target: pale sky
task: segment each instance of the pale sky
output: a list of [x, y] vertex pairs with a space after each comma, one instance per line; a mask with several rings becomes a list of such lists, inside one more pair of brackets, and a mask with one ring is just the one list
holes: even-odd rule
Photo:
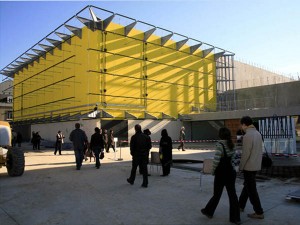
[[[13, 61], [87, 5], [92, 5], [148, 23], [212, 45], [235, 53], [235, 59], [264, 68], [268, 70], [296, 78], [300, 75], [300, 62], [299, 58], [300, 46], [300, 0], [187, 0], [177, 1], [173, 0], [131, 1], [46, 1], [31, 1], [5, 2], [0, 0], [0, 69], [2, 69]], [[5, 77], [0, 74], [0, 83]]]

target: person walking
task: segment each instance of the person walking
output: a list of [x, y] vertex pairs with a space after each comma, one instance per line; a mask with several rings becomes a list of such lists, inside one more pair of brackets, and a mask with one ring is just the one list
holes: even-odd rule
[[242, 190], [241, 194], [239, 198], [239, 206], [241, 211], [244, 211], [248, 198], [249, 198], [252, 205], [253, 205], [254, 213], [248, 215], [248, 217], [253, 218], [260, 219], [264, 219], [264, 212], [262, 208], [259, 196], [257, 191], [256, 184], [256, 175], [257, 171], [261, 170], [262, 157], [262, 153], [263, 149], [262, 150], [263, 143], [261, 134], [257, 130], [253, 124], [251, 117], [247, 116], [242, 117], [240, 122], [243, 130], [245, 133], [243, 137], [242, 151], [239, 169], [243, 172], [244, 178], [244, 186]]
[[107, 147], [106, 152], [110, 153], [109, 152], [109, 148], [112, 147], [114, 152], [115, 152], [115, 148], [114, 144], [115, 146], [114, 137], [113, 131], [112, 128], [109, 132], [107, 144]]
[[182, 126], [180, 130], [179, 137], [180, 145], [178, 147], [179, 152], [180, 150], [181, 148], [183, 152], [184, 151], [185, 151], [184, 147], [185, 133], [185, 127]]
[[37, 150], [37, 132], [33, 131], [32, 130], [32, 135], [31, 142], [33, 146], [33, 150]]
[[100, 155], [101, 153], [104, 154], [104, 143], [100, 128], [96, 127], [95, 129], [95, 133], [91, 136], [90, 147], [90, 148], [94, 153], [96, 159], [96, 163], [95, 167], [98, 169], [99, 169], [101, 165], [100, 160]]
[[141, 125], [137, 124], [135, 126], [135, 134], [131, 137], [130, 144], [130, 153], [132, 157], [132, 167], [130, 177], [126, 181], [132, 185], [133, 185], [135, 180], [137, 167], [140, 166], [143, 177], [143, 182], [141, 186], [142, 187], [147, 188], [148, 186], [148, 173], [147, 168], [149, 152], [151, 147], [151, 140], [149, 136], [145, 134], [142, 133]]
[[36, 147], [39, 151], [40, 149], [41, 140], [43, 140], [39, 133], [40, 132], [36, 132], [35, 134], [36, 140]]
[[56, 155], [58, 149], [59, 152], [59, 155], [61, 155], [62, 146], [63, 142], [64, 137], [65, 138], [61, 131], [59, 130], [57, 134], [56, 135], [56, 141], [54, 155]]
[[216, 209], [222, 194], [224, 186], [226, 188], [229, 199], [229, 212], [230, 222], [237, 224], [241, 224], [240, 217], [240, 212], [238, 199], [235, 188], [236, 172], [234, 169], [234, 155], [235, 157], [234, 145], [231, 138], [231, 131], [227, 128], [224, 127], [219, 129], [219, 136], [221, 140], [216, 144], [216, 151], [213, 162], [212, 175], [214, 175], [214, 186], [213, 195], [205, 207], [201, 210], [202, 214], [206, 215], [208, 218], [212, 218]]
[[104, 148], [108, 154], [107, 145], [108, 147], [108, 136], [106, 128], [105, 130], [104, 128], [102, 136], [103, 138], [104, 144]]
[[88, 143], [88, 140], [85, 132], [81, 129], [80, 128], [80, 124], [78, 123], [75, 124], [75, 128], [70, 134], [69, 139], [73, 144], [74, 151], [76, 163], [76, 169], [79, 170], [81, 169], [82, 164], [84, 156], [84, 151], [85, 145], [89, 144]]
[[[147, 135], [148, 137], [149, 135], [151, 145], [149, 151], [150, 154], [150, 150], [152, 147], [152, 143], [150, 135], [151, 135], [151, 132], [148, 128], [144, 130], [143, 133]], [[141, 176], [142, 172], [142, 171], [140, 167], [139, 168], [139, 173]], [[149, 162], [149, 153], [148, 155], [148, 164]], [[152, 175], [148, 173], [148, 176], [150, 176]]]
[[172, 140], [168, 133], [166, 129], [163, 129], [161, 132], [161, 137], [159, 147], [160, 154], [162, 158], [161, 159], [163, 174], [160, 176], [167, 176], [170, 174], [170, 170], [172, 163]]

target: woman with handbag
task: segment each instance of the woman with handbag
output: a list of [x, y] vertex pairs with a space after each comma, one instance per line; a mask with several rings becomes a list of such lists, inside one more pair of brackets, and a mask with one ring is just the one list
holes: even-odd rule
[[170, 168], [172, 164], [172, 141], [171, 136], [170, 138], [166, 129], [163, 129], [161, 133], [161, 136], [159, 148], [160, 157], [162, 165], [163, 174], [160, 176], [168, 176], [170, 173]]
[[219, 136], [221, 140], [217, 143], [216, 147], [217, 147], [213, 162], [213, 166], [212, 173], [215, 176], [214, 181], [214, 188], [213, 195], [205, 207], [201, 210], [202, 214], [206, 215], [208, 218], [212, 218], [221, 197], [224, 187], [226, 187], [229, 199], [230, 215], [230, 222], [237, 224], [241, 224], [240, 219], [240, 212], [238, 200], [235, 187], [236, 173], [234, 169], [234, 157], [235, 153], [234, 149], [234, 145], [231, 138], [231, 133], [229, 129], [224, 127], [219, 130]]

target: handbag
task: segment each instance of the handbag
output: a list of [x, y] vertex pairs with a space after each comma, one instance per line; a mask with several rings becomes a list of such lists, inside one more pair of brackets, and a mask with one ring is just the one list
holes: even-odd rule
[[103, 159], [104, 157], [104, 152], [101, 152], [100, 155], [100, 159]]
[[163, 160], [163, 154], [161, 153], [159, 153], [159, 156], [160, 160]]

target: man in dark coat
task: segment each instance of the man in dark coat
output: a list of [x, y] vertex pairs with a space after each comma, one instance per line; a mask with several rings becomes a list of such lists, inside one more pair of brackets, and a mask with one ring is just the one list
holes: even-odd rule
[[147, 188], [148, 184], [148, 173], [147, 168], [149, 151], [151, 148], [151, 140], [149, 136], [145, 134], [142, 133], [142, 131], [141, 127], [139, 124], [135, 125], [135, 131], [136, 133], [131, 137], [130, 146], [130, 153], [132, 156], [132, 167], [130, 177], [126, 181], [132, 185], [133, 185], [135, 180], [137, 167], [139, 166], [143, 175], [143, 182], [141, 186], [142, 187]]
[[86, 144], [87, 146], [88, 140], [86, 134], [83, 130], [80, 129], [80, 125], [81, 124], [77, 123], [75, 125], [75, 130], [73, 130], [70, 134], [69, 140], [73, 142], [74, 151], [76, 160], [76, 169], [79, 170], [80, 170], [84, 156], [84, 151]]

